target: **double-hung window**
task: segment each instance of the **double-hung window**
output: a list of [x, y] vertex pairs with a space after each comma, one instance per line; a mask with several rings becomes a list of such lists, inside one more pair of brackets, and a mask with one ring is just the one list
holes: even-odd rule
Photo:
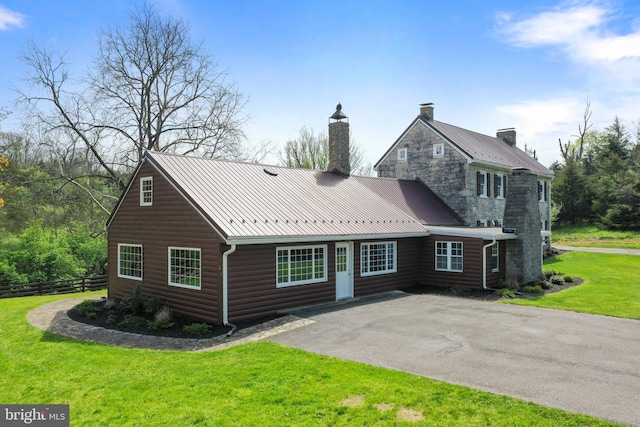
[[153, 181], [152, 177], [144, 177], [140, 179], [140, 206], [151, 206], [153, 203]]
[[119, 277], [137, 280], [142, 280], [143, 268], [142, 261], [143, 263], [143, 258], [142, 245], [118, 244], [118, 277]]
[[502, 174], [495, 174], [494, 178], [495, 194], [494, 194], [496, 198], [500, 198], [500, 199], [504, 198], [504, 186], [505, 182], [504, 175]]
[[327, 281], [327, 245], [310, 246], [280, 247], [276, 248], [276, 287], [283, 287]]
[[395, 273], [397, 270], [397, 258], [396, 254], [397, 244], [394, 240], [393, 242], [382, 242], [362, 243], [361, 247], [360, 268], [361, 276], [369, 276], [382, 274]]
[[444, 143], [437, 143], [433, 145], [433, 157], [435, 158], [440, 157], [444, 157]]
[[399, 148], [397, 152], [397, 157], [399, 161], [407, 161], [407, 148]]
[[462, 242], [436, 242], [436, 270], [443, 271], [463, 272], [463, 246]]
[[488, 177], [488, 173], [479, 171], [477, 173], [477, 195], [480, 197], [488, 197], [489, 192], [488, 188], [489, 182]]
[[492, 272], [498, 272], [499, 270], [499, 244], [497, 243], [490, 248], [492, 248], [491, 257], [491, 264]]
[[197, 248], [168, 247], [169, 269], [169, 285], [193, 289], [201, 289], [201, 250]]

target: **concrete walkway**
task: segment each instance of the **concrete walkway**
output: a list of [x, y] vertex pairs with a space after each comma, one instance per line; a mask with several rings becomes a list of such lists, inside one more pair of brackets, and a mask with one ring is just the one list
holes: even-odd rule
[[564, 251], [590, 252], [597, 253], [621, 254], [624, 255], [636, 255], [640, 256], [640, 250], [629, 249], [611, 248], [601, 248], [585, 247], [581, 247], [563, 246], [553, 245], [553, 248]]

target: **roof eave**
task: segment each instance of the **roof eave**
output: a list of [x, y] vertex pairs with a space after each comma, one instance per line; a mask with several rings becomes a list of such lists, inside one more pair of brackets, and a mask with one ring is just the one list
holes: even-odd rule
[[231, 236], [226, 240], [230, 244], [241, 245], [264, 244], [279, 244], [315, 242], [334, 241], [380, 240], [383, 239], [398, 239], [405, 238], [426, 237], [430, 236], [427, 230], [420, 232], [388, 233], [364, 234], [332, 235], [303, 235], [281, 236]]

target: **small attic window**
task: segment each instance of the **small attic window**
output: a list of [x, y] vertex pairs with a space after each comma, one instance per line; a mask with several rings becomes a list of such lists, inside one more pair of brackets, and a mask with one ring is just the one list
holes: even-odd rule
[[443, 143], [433, 144], [433, 156], [434, 158], [439, 157], [443, 157], [444, 155], [444, 145]]
[[141, 177], [140, 180], [140, 206], [151, 206], [153, 202], [153, 177]]
[[407, 161], [407, 148], [400, 148], [402, 149], [398, 149], [397, 156], [398, 161]]

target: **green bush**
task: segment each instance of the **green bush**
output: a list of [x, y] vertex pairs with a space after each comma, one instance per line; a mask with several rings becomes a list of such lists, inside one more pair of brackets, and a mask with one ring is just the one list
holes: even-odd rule
[[523, 292], [533, 294], [542, 294], [544, 291], [541, 286], [541, 285], [537, 284], [539, 285], [529, 285], [525, 286], [522, 288]]
[[563, 278], [564, 282], [568, 283], [572, 283], [574, 282], [574, 278], [573, 277], [569, 275], [565, 275]]
[[162, 309], [166, 307], [167, 303], [159, 297], [154, 296], [154, 297], [149, 298], [144, 301], [144, 307], [146, 312], [150, 314], [159, 313]]
[[213, 327], [211, 325], [204, 323], [193, 323], [195, 324], [187, 325], [183, 326], [183, 331], [189, 335], [200, 336], [209, 333]]
[[98, 310], [95, 304], [95, 301], [91, 300], [85, 300], [76, 306], [75, 309], [80, 316], [92, 319], [96, 318]]
[[143, 317], [132, 315], [126, 315], [123, 320], [119, 323], [120, 326], [136, 328], [134, 327], [144, 327], [147, 325], [147, 321]]
[[553, 275], [555, 276], [551, 276], [549, 280], [550, 280], [552, 284], [558, 285], [562, 285], [564, 284], [564, 280], [563, 279], [560, 275]]
[[546, 280], [539, 283], [539, 284], [542, 288], [547, 290], [552, 288], [552, 283], [549, 281]]
[[505, 298], [515, 298], [516, 294], [514, 290], [506, 288], [501, 288], [503, 289], [499, 289], [494, 293], [499, 296]]
[[141, 313], [144, 308], [145, 300], [144, 296], [142, 294], [142, 288], [140, 284], [136, 284], [133, 294], [128, 296], [124, 298], [123, 302], [125, 310], [135, 315]]
[[117, 317], [115, 313], [109, 313], [107, 317], [106, 322], [108, 324], [115, 324], [117, 321]]
[[170, 321], [155, 319], [157, 320], [149, 321], [147, 323], [147, 327], [149, 330], [153, 330], [166, 329], [170, 328], [175, 324], [172, 322], [168, 322]]

